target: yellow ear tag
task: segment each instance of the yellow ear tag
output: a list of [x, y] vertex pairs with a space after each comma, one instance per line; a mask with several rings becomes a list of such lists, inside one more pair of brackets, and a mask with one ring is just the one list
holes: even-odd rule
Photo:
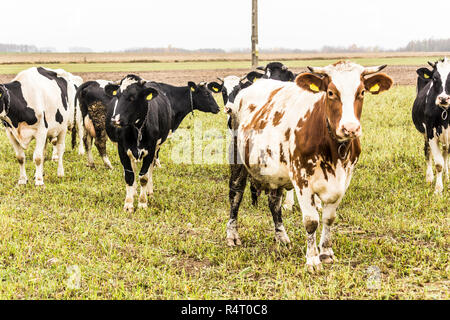
[[371, 87], [369, 91], [372, 92], [378, 92], [380, 89], [380, 87], [378, 83], [376, 84], [375, 85]]
[[252, 82], [254, 83], [255, 82], [260, 79], [256, 77], [255, 77]]
[[150, 93], [146, 98], [146, 100], [151, 100], [152, 98], [152, 93]]
[[0, 93], [0, 97], [2, 97], [2, 93]]
[[220, 90], [216, 87], [213, 87], [213, 89], [216, 93], [217, 92]]
[[115, 90], [111, 93], [115, 96], [117, 93], [117, 91]]
[[193, 87], [191, 87], [191, 91], [194, 92], [195, 92], [195, 88]]
[[315, 92], [319, 92], [319, 87], [313, 83], [310, 84], [310, 89]]
[[431, 77], [429, 75], [424, 73], [424, 78], [428, 79], [429, 78]]

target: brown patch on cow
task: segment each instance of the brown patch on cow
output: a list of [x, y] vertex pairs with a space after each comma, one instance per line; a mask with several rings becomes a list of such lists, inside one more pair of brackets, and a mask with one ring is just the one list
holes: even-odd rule
[[278, 126], [276, 125], [280, 124], [282, 118], [285, 112], [280, 112], [276, 111], [274, 115], [273, 122], [273, 126]]
[[256, 105], [252, 104], [250, 104], [248, 108], [250, 111], [251, 112], [252, 112], [256, 109]]
[[270, 158], [272, 155], [272, 151], [268, 148], [267, 147], [266, 151]]
[[249, 164], [250, 147], [250, 143], [248, 138], [245, 143], [244, 160], [247, 167], [251, 166]]
[[[335, 175], [335, 168], [339, 158], [338, 151], [339, 144], [331, 137], [326, 124], [327, 112], [330, 113], [327, 107], [332, 109], [337, 107], [335, 106], [326, 105], [331, 102], [324, 97], [315, 104], [310, 114], [305, 117], [301, 124], [301, 128], [295, 131], [295, 148], [291, 158], [291, 166], [295, 167], [294, 174], [294, 178], [300, 188], [307, 187], [307, 178], [314, 174], [317, 162], [320, 161], [319, 165], [323, 172], [326, 179], [328, 179], [328, 174]], [[348, 144], [349, 155], [344, 162], [344, 167], [349, 161], [353, 164], [361, 152], [359, 139], [354, 139]], [[305, 177], [301, 176], [300, 172], [302, 168], [305, 169]], [[336, 112], [338, 110], [331, 110]]]
[[280, 162], [284, 164], [287, 164], [287, 159], [286, 161], [285, 155], [283, 149], [283, 145], [284, 144], [280, 143]]
[[239, 105], [238, 111], [240, 111], [242, 107], [243, 103], [243, 101], [241, 98]]
[[285, 140], [288, 141], [289, 141], [290, 133], [291, 129], [289, 127], [285, 132]]
[[260, 130], [264, 129], [267, 123], [267, 119], [274, 104], [272, 101], [273, 97], [283, 88], [278, 88], [271, 92], [267, 101], [255, 114], [249, 123], [243, 128], [245, 131], [250, 130]]

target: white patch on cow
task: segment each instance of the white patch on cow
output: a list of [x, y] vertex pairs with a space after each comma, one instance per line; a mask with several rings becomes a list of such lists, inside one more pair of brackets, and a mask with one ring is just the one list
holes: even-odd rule
[[106, 86], [107, 85], [113, 83], [112, 81], [103, 80], [99, 79], [100, 80], [96, 80], [94, 81], [98, 83], [100, 88], [104, 89]]
[[[437, 105], [448, 107], [448, 106], [450, 102], [450, 97], [449, 93], [446, 92], [446, 85], [450, 72], [450, 62], [446, 57], [443, 62], [439, 61], [436, 65], [436, 72], [438, 72], [440, 76], [442, 84], [443, 89], [441, 93], [437, 96], [435, 103]], [[440, 99], [446, 99], [447, 103], [442, 104]]]
[[356, 117], [354, 107], [355, 98], [358, 87], [361, 85], [361, 74], [363, 70], [361, 66], [351, 63], [338, 64], [335, 68], [330, 68], [328, 74], [339, 92], [342, 104], [342, 115], [335, 133], [339, 136], [343, 136], [342, 128], [348, 125], [355, 124], [359, 126], [360, 122]]
[[[236, 76], [232, 75], [228, 76], [223, 79], [223, 86], [224, 90], [228, 96], [232, 93], [234, 89], [240, 85], [240, 78]], [[227, 101], [224, 110], [226, 113], [233, 108], [233, 104], [229, 101]]]
[[135, 83], [138, 83], [139, 81], [133, 78], [127, 77], [123, 79], [121, 84], [120, 86], [120, 90], [123, 91], [127, 89], [127, 87]]

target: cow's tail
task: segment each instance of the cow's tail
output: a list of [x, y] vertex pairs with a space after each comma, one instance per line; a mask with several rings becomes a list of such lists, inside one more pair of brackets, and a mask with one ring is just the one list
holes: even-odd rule
[[[77, 105], [79, 104], [80, 96], [83, 90], [93, 82], [89, 81], [84, 83], [79, 87], [77, 88], [76, 93], [74, 99], [74, 124], [72, 128], [72, 150], [74, 149], [76, 145], [77, 135]], [[81, 119], [82, 123], [85, 120]], [[82, 143], [81, 140], [80, 143]]]

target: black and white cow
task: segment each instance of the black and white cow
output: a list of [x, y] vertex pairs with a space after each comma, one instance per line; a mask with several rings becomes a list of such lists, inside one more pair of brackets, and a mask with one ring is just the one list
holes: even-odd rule
[[36, 167], [35, 180], [35, 185], [44, 185], [43, 172], [44, 152], [48, 138], [56, 145], [58, 163], [57, 176], [64, 177], [63, 156], [65, 148], [65, 137], [70, 123], [74, 121], [74, 99], [76, 91], [76, 86], [82, 84], [82, 79], [71, 74], [61, 69], [56, 70], [40, 67], [34, 67], [21, 72], [9, 83], [0, 85], [0, 118], [6, 128], [6, 133], [15, 151], [20, 167], [20, 175], [18, 184], [26, 184], [28, 179], [25, 168], [25, 152], [32, 139], [36, 139], [36, 145], [33, 156]]
[[77, 89], [76, 98], [81, 111], [82, 121], [85, 131], [83, 138], [83, 141], [86, 149], [88, 162], [87, 167], [95, 167], [92, 152], [92, 142], [95, 137], [95, 144], [106, 167], [112, 169], [111, 163], [107, 155], [106, 150], [107, 135], [106, 130], [106, 120], [107, 110], [113, 97], [107, 95], [104, 89], [106, 85], [114, 83], [112, 81], [102, 80], [96, 80], [94, 81], [89, 81], [84, 83]]
[[256, 69], [264, 71], [264, 75], [261, 77], [265, 79], [270, 79], [284, 81], [294, 81], [296, 76], [292, 71], [288, 70], [288, 67], [283, 64], [279, 62], [270, 62], [264, 67], [261, 66]]
[[[418, 92], [412, 108], [412, 119], [417, 130], [425, 136], [425, 145], [424, 150], [427, 163], [426, 178], [426, 182], [433, 183], [434, 175], [432, 165], [434, 160], [436, 171], [436, 178], [435, 193], [440, 194], [443, 190], [443, 185], [442, 176], [444, 171], [448, 181], [449, 177], [449, 165], [448, 154], [450, 150], [449, 105], [450, 107], [450, 61], [446, 58], [435, 63], [428, 63], [434, 68], [426, 71], [422, 68], [418, 70], [419, 77], [423, 74], [429, 76], [418, 83]], [[442, 153], [440, 146], [442, 143]]]
[[124, 210], [131, 212], [134, 210], [134, 197], [137, 187], [135, 180], [137, 162], [142, 161], [142, 166], [138, 176], [141, 186], [138, 208], [147, 208], [147, 196], [153, 194], [153, 186], [152, 173], [155, 157], [161, 145], [179, 126], [182, 120], [194, 110], [215, 113], [219, 113], [219, 107], [205, 83], [196, 84], [189, 81], [187, 86], [177, 87], [166, 84], [146, 81], [135, 75], [129, 75], [120, 81], [120, 85], [110, 84], [105, 87], [106, 94], [115, 97], [112, 101], [113, 106], [111, 112], [108, 111], [106, 129], [109, 137], [118, 143], [118, 153], [123, 166], [126, 185], [126, 194]]

